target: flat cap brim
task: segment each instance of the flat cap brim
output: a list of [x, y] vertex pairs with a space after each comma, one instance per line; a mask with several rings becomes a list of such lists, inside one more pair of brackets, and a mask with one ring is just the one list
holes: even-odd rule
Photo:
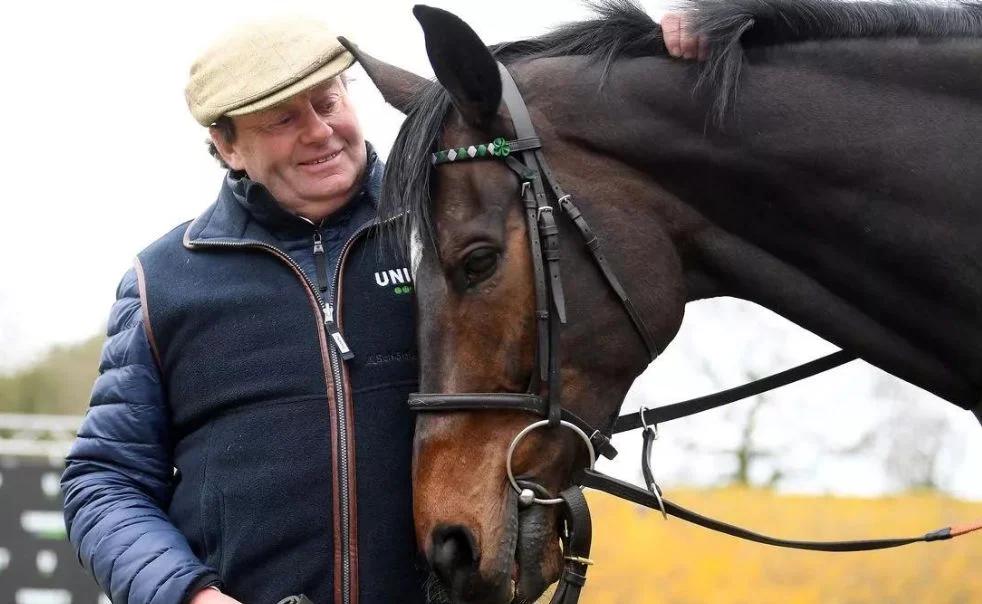
[[[225, 111], [223, 115], [234, 116], [239, 116], [257, 112], [270, 108], [284, 101], [293, 96], [338, 76], [352, 65], [356, 59], [346, 51], [307, 76], [261, 99], [232, 110]], [[220, 115], [214, 118], [209, 124], [217, 120]]]
[[197, 122], [204, 126], [210, 126], [223, 115], [240, 116], [268, 109], [295, 95], [338, 76], [355, 62], [355, 58], [339, 41], [327, 26], [313, 19], [291, 17], [243, 24], [230, 32], [202, 54], [192, 65], [185, 94], [189, 109]]

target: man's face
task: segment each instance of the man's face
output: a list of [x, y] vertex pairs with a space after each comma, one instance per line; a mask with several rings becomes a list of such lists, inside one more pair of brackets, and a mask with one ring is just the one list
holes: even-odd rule
[[213, 131], [213, 138], [226, 161], [233, 169], [245, 171], [251, 179], [265, 185], [281, 205], [307, 218], [320, 220], [344, 205], [358, 189], [367, 161], [364, 137], [344, 85], [338, 77], [299, 94], [269, 109], [233, 118], [236, 130], [235, 142], [229, 144]]

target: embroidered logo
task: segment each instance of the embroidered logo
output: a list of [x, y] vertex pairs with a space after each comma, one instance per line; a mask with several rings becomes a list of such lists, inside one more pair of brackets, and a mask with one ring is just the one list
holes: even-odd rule
[[408, 268], [402, 268], [398, 269], [392, 269], [384, 271], [374, 272], [376, 282], [379, 287], [385, 287], [394, 286], [393, 290], [395, 294], [408, 294], [413, 291], [411, 274]]

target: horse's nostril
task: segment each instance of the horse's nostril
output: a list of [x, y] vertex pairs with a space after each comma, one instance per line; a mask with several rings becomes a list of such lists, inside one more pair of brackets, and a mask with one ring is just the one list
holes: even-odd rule
[[466, 573], [477, 569], [478, 557], [473, 535], [469, 529], [459, 525], [438, 527], [432, 534], [432, 546], [430, 554], [430, 563], [432, 567], [447, 584], [452, 584], [455, 576], [462, 571]]

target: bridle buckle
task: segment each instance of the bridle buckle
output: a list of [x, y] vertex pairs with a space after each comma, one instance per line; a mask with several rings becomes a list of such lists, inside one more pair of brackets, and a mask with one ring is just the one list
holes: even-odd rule
[[639, 415], [641, 420], [643, 430], [647, 431], [651, 433], [654, 440], [657, 440], [659, 435], [658, 430], [658, 424], [656, 423], [649, 424], [646, 419], [644, 413], [649, 410], [645, 406], [641, 406], [639, 411]]
[[596, 564], [592, 559], [578, 556], [564, 556], [564, 559], [568, 561], [586, 566], [590, 566]]

